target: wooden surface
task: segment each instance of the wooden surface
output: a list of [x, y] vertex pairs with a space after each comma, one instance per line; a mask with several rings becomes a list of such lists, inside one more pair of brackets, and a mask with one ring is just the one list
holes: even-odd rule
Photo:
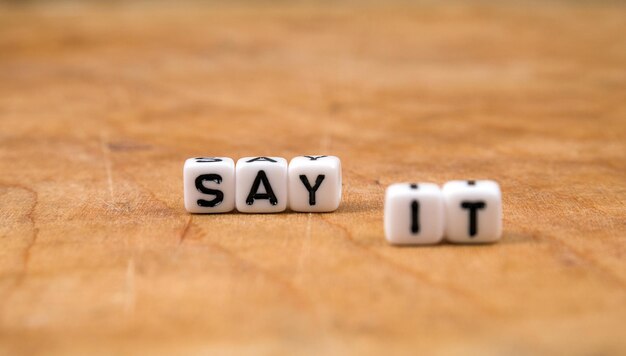
[[[8, 3], [0, 6], [0, 354], [289, 354], [546, 354], [617, 355], [626, 353], [626, 39], [626, 7], [618, 2], [429, 4], [273, 4], [131, 3]], [[227, 215], [188, 215], [182, 203], [182, 164], [186, 157], [201, 155], [245, 156], [258, 154], [291, 157], [300, 154], [333, 154], [343, 158], [344, 194], [341, 209], [331, 214]], [[457, 178], [492, 178], [502, 183], [505, 233], [498, 245], [392, 248], [383, 239], [382, 206], [384, 187], [395, 181], [429, 181], [440, 183]]]

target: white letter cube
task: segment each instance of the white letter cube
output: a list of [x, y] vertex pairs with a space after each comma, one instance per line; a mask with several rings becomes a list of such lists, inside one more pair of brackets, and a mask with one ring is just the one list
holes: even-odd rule
[[235, 207], [235, 166], [234, 162], [231, 158], [223, 157], [201, 157], [187, 159], [184, 165], [183, 171], [184, 191], [184, 203], [187, 211], [193, 213], [221, 213], [233, 211]]
[[451, 242], [460, 243], [480, 243], [493, 242], [500, 239], [502, 232], [502, 204], [500, 187], [495, 181], [486, 180], [470, 181], [449, 181], [442, 188], [446, 210], [446, 239]]
[[342, 192], [342, 179], [341, 162], [339, 158], [334, 156], [298, 156], [291, 160], [289, 166], [289, 206], [293, 211], [302, 212], [330, 212], [336, 210], [340, 204]]
[[389, 243], [399, 245], [422, 244], [436, 244], [442, 240], [445, 226], [444, 207], [443, 198], [440, 188], [434, 183], [421, 183], [415, 184], [401, 183], [392, 185], [387, 188], [385, 196], [384, 217], [385, 234]]
[[288, 168], [287, 162], [284, 158], [276, 157], [245, 157], [238, 160], [236, 166], [236, 207], [238, 211], [245, 213], [271, 213], [286, 211], [288, 200], [288, 188], [287, 184]]

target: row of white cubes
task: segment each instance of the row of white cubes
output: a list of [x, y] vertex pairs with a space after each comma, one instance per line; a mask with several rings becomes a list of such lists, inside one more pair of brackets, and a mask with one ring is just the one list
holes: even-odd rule
[[389, 243], [400, 245], [427, 244], [436, 244], [444, 239], [456, 243], [481, 243], [494, 242], [500, 239], [502, 232], [502, 203], [500, 187], [496, 182], [488, 180], [468, 181], [455, 180], [446, 183], [441, 190], [435, 183], [407, 183], [393, 184], [387, 188], [385, 196], [384, 218], [385, 234]]
[[186, 160], [183, 170], [185, 209], [192, 213], [226, 213], [235, 209], [243, 213], [275, 213], [285, 211], [289, 205], [290, 210], [301, 212], [330, 212], [339, 208], [342, 192], [342, 176], [340, 159], [334, 156], [297, 156], [288, 163], [283, 157], [245, 157], [238, 160], [236, 164], [230, 157], [199, 157]]
[[[235, 210], [245, 213], [273, 213], [285, 211], [289, 205], [291, 210], [299, 212], [330, 212], [339, 208], [342, 192], [342, 176], [340, 159], [334, 156], [297, 156], [288, 163], [283, 157], [243, 157], [236, 162], [227, 157], [205, 157], [191, 158], [186, 161], [183, 169], [185, 207], [191, 213], [223, 213]], [[404, 183], [390, 185], [386, 190], [384, 215], [386, 239], [392, 244], [434, 244], [444, 240], [460, 243], [481, 243], [498, 241], [502, 232], [502, 203], [499, 185], [495, 181], [481, 180], [477, 181], [449, 181], [441, 189], [434, 183]]]

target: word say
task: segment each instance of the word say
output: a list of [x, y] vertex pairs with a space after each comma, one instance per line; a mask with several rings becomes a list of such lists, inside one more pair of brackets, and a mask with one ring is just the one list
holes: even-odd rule
[[500, 239], [502, 232], [502, 203], [500, 187], [496, 182], [487, 180], [471, 181], [448, 181], [441, 190], [435, 183], [409, 183], [393, 184], [386, 189], [384, 215], [385, 234], [389, 243], [400, 245], [423, 244], [436, 244], [444, 239], [456, 243], [483, 243], [494, 242]]
[[288, 163], [283, 157], [244, 157], [235, 162], [229, 157], [201, 157], [187, 159], [183, 169], [185, 209], [192, 213], [222, 213], [237, 210], [244, 213], [273, 213], [285, 211], [288, 207], [296, 212], [331, 212], [338, 208], [341, 200], [342, 188], [341, 162], [336, 156], [297, 156]]

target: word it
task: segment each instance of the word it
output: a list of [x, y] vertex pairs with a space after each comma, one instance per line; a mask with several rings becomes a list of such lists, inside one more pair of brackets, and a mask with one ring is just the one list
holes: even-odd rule
[[456, 243], [481, 243], [494, 242], [500, 239], [502, 232], [502, 203], [500, 187], [496, 182], [488, 180], [472, 181], [448, 181], [441, 190], [435, 183], [407, 183], [393, 184], [387, 188], [385, 196], [384, 217], [385, 236], [389, 243], [397, 245], [424, 244], [435, 244], [444, 240]]

